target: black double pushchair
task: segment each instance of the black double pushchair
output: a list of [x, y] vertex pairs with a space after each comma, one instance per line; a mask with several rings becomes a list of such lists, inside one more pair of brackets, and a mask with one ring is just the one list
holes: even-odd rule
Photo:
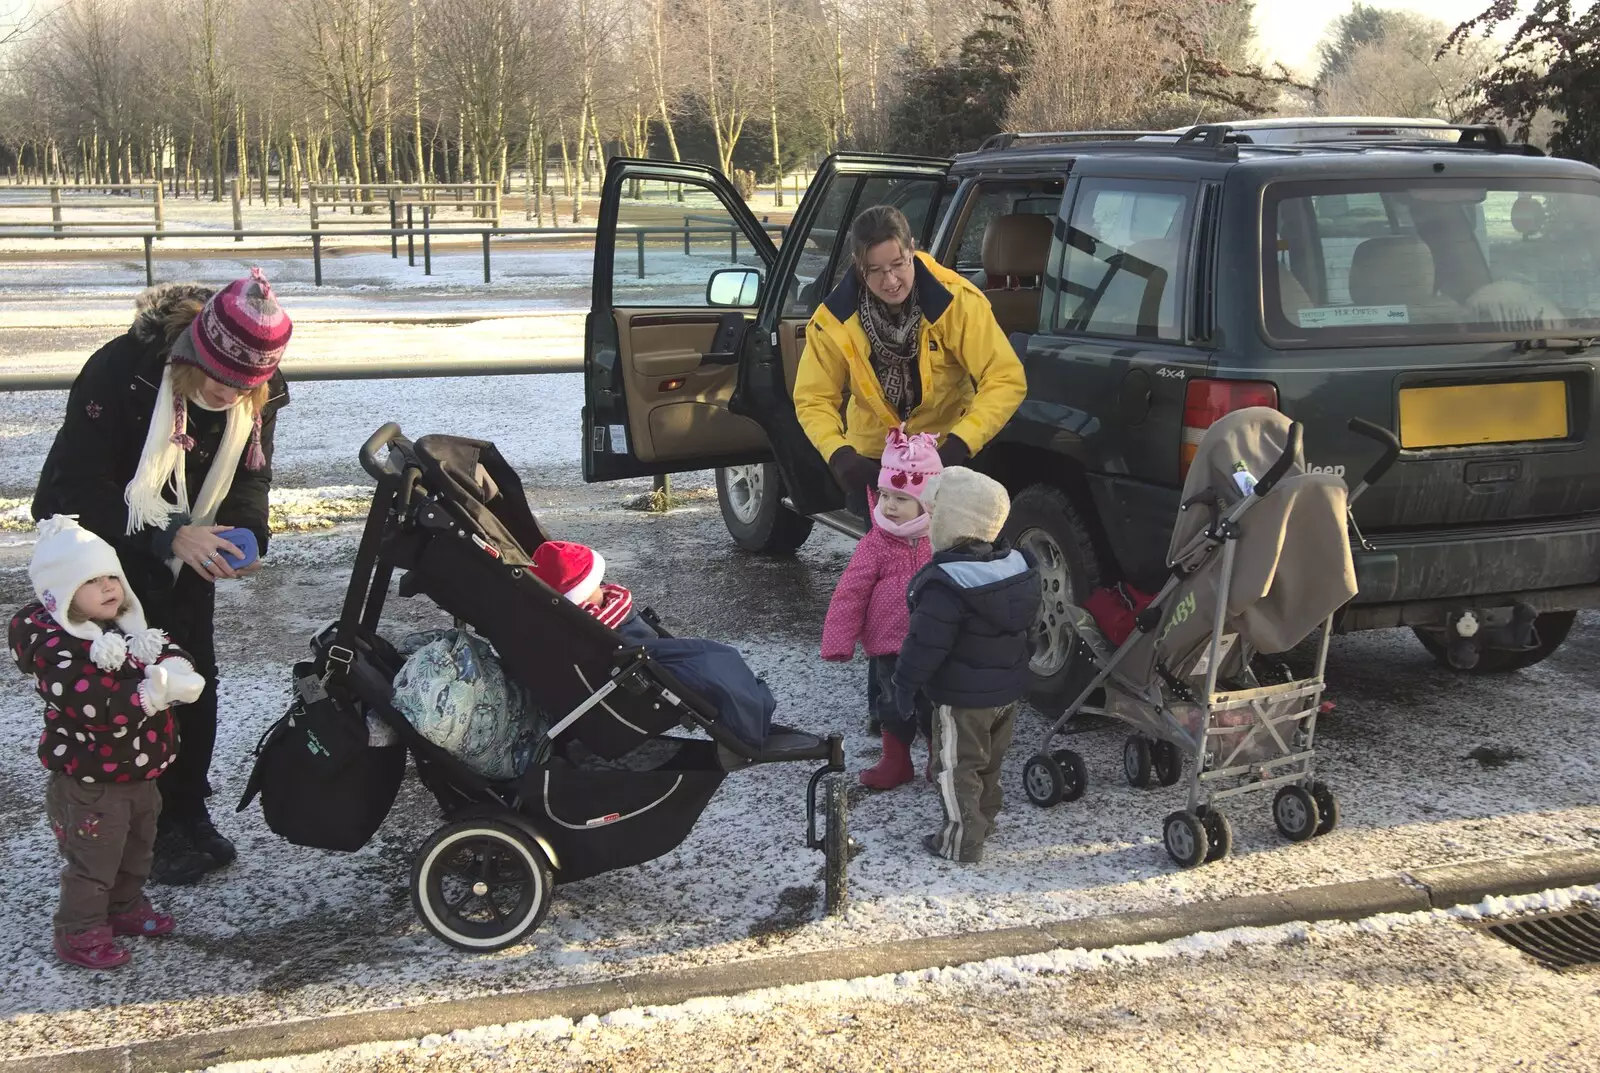
[[[418, 775], [443, 810], [444, 822], [423, 844], [412, 863], [411, 895], [419, 919], [435, 936], [460, 949], [491, 952], [514, 944], [536, 928], [548, 910], [553, 886], [659, 858], [683, 842], [729, 772], [762, 763], [818, 763], [806, 789], [806, 845], [824, 851], [824, 904], [831, 913], [843, 906], [849, 850], [841, 736], [820, 737], [776, 725], [756, 749], [717, 723], [715, 706], [678, 681], [672, 673], [538, 580], [530, 570], [532, 552], [548, 538], [531, 511], [519, 479], [490, 442], [430, 435], [410, 442], [392, 422], [379, 429], [361, 449], [361, 464], [378, 483], [339, 622], [313, 642], [313, 663], [327, 692], [389, 725], [410, 753]], [[378, 629], [395, 570], [401, 597], [424, 596], [493, 645], [508, 676], [521, 683], [550, 722], [540, 748], [522, 776], [502, 783], [484, 778], [422, 736], [395, 706], [392, 682], [403, 661]]]

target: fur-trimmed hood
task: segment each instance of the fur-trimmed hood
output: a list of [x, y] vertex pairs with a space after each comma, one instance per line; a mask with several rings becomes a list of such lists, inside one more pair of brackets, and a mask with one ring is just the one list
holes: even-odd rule
[[213, 289], [197, 283], [172, 283], [158, 285], [144, 290], [135, 299], [136, 317], [129, 330], [130, 334], [143, 344], [157, 343], [164, 349], [176, 339], [198, 313], [198, 309], [184, 310], [184, 304], [192, 302], [202, 305], [215, 293]]

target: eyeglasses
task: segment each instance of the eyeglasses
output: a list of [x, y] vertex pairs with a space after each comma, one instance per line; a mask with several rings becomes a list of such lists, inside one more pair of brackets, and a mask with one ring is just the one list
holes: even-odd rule
[[902, 258], [886, 266], [869, 266], [864, 269], [864, 275], [870, 279], [878, 279], [890, 274], [897, 274], [904, 271], [912, 262], [907, 258]]

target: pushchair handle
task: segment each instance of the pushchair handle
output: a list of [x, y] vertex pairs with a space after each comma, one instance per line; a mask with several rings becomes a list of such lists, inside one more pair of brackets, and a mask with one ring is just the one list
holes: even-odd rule
[[1292, 422], [1289, 428], [1285, 449], [1264, 477], [1256, 483], [1252, 494], [1258, 497], [1266, 497], [1296, 463], [1300, 455], [1303, 427], [1300, 422]]
[[400, 425], [395, 422], [388, 422], [375, 431], [367, 440], [360, 450], [359, 457], [363, 469], [376, 480], [395, 475], [393, 470], [377, 459], [378, 452], [403, 435]]
[[1351, 494], [1353, 500], [1369, 486], [1379, 481], [1392, 466], [1403, 451], [1403, 446], [1393, 431], [1361, 418], [1352, 418], [1347, 426], [1349, 431], [1377, 442], [1385, 447], [1385, 451], [1366, 473]]

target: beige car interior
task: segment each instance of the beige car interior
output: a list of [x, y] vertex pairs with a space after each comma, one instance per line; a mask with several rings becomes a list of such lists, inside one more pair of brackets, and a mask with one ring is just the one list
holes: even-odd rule
[[[1502, 280], [1490, 282], [1474, 289], [1463, 303], [1439, 293], [1438, 264], [1430, 244], [1415, 235], [1389, 235], [1365, 239], [1355, 249], [1348, 276], [1349, 302], [1354, 306], [1406, 306], [1411, 323], [1485, 324], [1509, 331], [1548, 325], [1562, 321], [1566, 315], [1550, 300], [1522, 282]], [[1299, 324], [1298, 313], [1317, 304], [1301, 281], [1280, 261], [1278, 267], [1279, 288], [1284, 316], [1292, 324]]]
[[644, 463], [762, 449], [767, 443], [763, 429], [750, 419], [730, 413], [727, 408], [737, 377], [737, 365], [704, 362], [713, 344], [722, 311], [717, 309], [675, 310], [617, 310], [615, 314], [628, 400], [629, 434], [634, 456]]
[[1043, 278], [1048, 266], [1053, 227], [1052, 217], [1035, 214], [1014, 214], [993, 217], [988, 223], [983, 237], [981, 258], [984, 270], [991, 280], [1004, 279], [1005, 287], [985, 289], [997, 321], [1006, 333], [1038, 331]]

